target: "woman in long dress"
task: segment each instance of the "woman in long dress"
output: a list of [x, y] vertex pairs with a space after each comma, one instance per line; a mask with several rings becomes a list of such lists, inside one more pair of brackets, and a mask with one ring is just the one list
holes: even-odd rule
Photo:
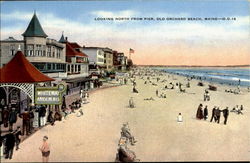
[[203, 119], [204, 116], [203, 115], [202, 104], [200, 104], [197, 110], [196, 117], [198, 119]]

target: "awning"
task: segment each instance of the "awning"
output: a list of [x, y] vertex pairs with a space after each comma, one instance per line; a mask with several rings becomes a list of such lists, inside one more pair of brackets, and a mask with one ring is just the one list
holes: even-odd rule
[[54, 79], [49, 77], [41, 72], [28, 61], [21, 51], [17, 51], [17, 52], [13, 58], [3, 67], [1, 68], [0, 73], [0, 83], [36, 83], [41, 82], [54, 81]]
[[65, 83], [69, 83], [82, 82], [90, 81], [93, 79], [89, 78], [84, 77], [86, 78], [82, 77], [78, 77], [80, 78], [67, 79], [63, 79], [63, 81], [67, 82]]

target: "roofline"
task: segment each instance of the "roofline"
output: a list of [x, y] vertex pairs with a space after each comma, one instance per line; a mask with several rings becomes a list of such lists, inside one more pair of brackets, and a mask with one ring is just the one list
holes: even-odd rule
[[104, 48], [98, 47], [83, 47], [83, 49], [102, 49]]
[[88, 58], [88, 56], [75, 55], [67, 55], [66, 53], [66, 58], [67, 56], [72, 57], [72, 56], [75, 57], [84, 57]]
[[90, 49], [99, 49], [106, 50], [104, 49], [109, 50], [114, 51], [110, 48], [106, 47], [88, 47], [84, 46], [81, 48]]
[[24, 35], [24, 33], [21, 35], [24, 37], [40, 37], [47, 38], [49, 36], [45, 34], [47, 36], [38, 36], [40, 35], [36, 36], [38, 35], [34, 36], [28, 36]]
[[23, 40], [0, 40], [0, 42], [26, 42]]

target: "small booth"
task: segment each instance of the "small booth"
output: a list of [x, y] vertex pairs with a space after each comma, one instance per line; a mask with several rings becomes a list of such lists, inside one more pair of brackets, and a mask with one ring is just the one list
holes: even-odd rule
[[31, 64], [26, 58], [20, 50], [19, 50], [12, 59], [12, 60], [8, 62], [5, 66], [0, 69], [0, 89], [4, 90], [5, 94], [5, 99], [1, 100], [6, 109], [3, 110], [6, 112], [10, 112], [12, 108], [16, 108], [16, 114], [20, 114], [25, 110], [23, 109], [27, 108], [29, 112], [30, 107], [35, 105], [35, 89], [38, 84], [39, 83], [43, 82], [48, 83], [52, 81], [54, 81], [55, 80], [51, 78], [42, 73]]

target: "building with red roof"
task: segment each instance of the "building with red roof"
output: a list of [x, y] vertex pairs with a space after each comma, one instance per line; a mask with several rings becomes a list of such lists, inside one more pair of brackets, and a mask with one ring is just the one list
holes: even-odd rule
[[22, 35], [24, 39], [20, 40], [17, 40], [12, 37], [1, 41], [1, 52], [0, 67], [1, 67], [8, 63], [14, 56], [17, 51], [18, 47], [21, 46], [22, 51], [25, 56], [38, 70], [55, 79], [60, 82], [62, 78], [66, 78], [66, 64], [65, 59], [66, 61], [65, 50], [65, 45], [53, 39], [48, 38], [47, 34], [46, 34], [41, 25], [35, 12], [25, 31]]
[[89, 64], [88, 55], [85, 54], [82, 50], [82, 48], [78, 43], [74, 42], [69, 42], [67, 37], [64, 37], [63, 33], [59, 41], [60, 42], [66, 45], [66, 57], [67, 67], [66, 71], [67, 73], [67, 79], [64, 79], [69, 86], [72, 89], [80, 85], [85, 88], [89, 88], [89, 84], [87, 84], [85, 83], [89, 81]]
[[21, 51], [17, 51], [17, 52], [10, 62], [9, 62], [4, 66], [0, 69], [0, 83], [35, 83], [44, 82], [53, 81], [55, 80], [47, 76], [41, 72], [34, 66], [29, 62]]

